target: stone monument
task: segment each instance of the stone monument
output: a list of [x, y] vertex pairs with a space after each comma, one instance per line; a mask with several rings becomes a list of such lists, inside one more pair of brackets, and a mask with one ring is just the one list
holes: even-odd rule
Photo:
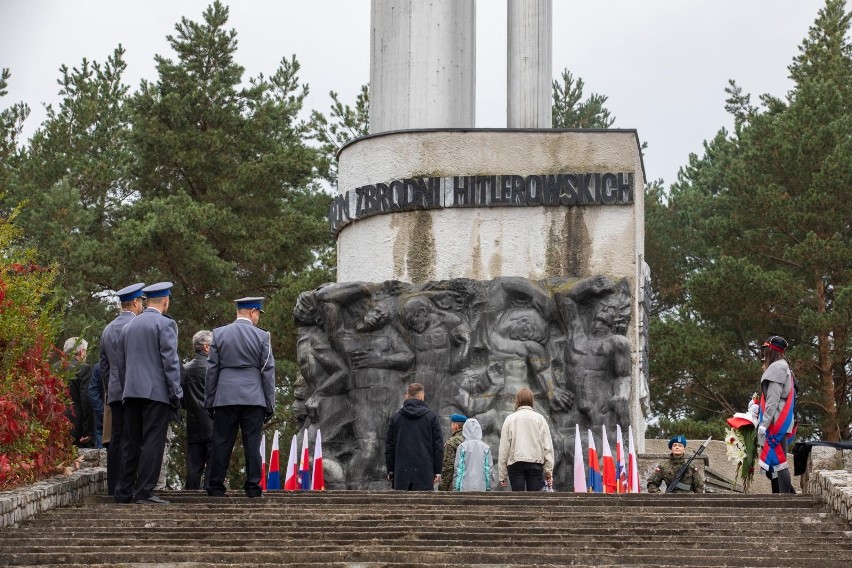
[[509, 129], [474, 129], [474, 0], [435, 0], [428, 2], [372, 0], [371, 135], [350, 142], [340, 151], [338, 193], [327, 216], [338, 246], [338, 280], [302, 294], [293, 313], [299, 328], [298, 359], [301, 370], [294, 412], [302, 427], [322, 430], [327, 485], [332, 488], [383, 488], [384, 482], [384, 437], [387, 418], [401, 406], [406, 384], [423, 382], [428, 403], [449, 426], [448, 415], [457, 412], [478, 418], [496, 459], [502, 420], [514, 410], [514, 394], [525, 385], [535, 392], [537, 410], [550, 420], [556, 453], [556, 487], [566, 489], [571, 481], [575, 424], [591, 429], [599, 441], [603, 426], [614, 441], [616, 425], [632, 425], [639, 452], [643, 449], [648, 398], [644, 298], [648, 276], [643, 261], [643, 192], [645, 177], [635, 130], [550, 130], [550, 0], [509, 0]]

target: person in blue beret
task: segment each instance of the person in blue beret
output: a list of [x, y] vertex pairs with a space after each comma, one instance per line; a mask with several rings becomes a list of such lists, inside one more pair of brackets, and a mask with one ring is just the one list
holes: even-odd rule
[[454, 474], [456, 453], [459, 446], [464, 440], [462, 430], [467, 417], [461, 414], [452, 414], [450, 417], [450, 429], [451, 435], [445, 444], [444, 450], [443, 467], [439, 486], [439, 490], [444, 491], [452, 491]]
[[[685, 450], [688, 442], [683, 435], [676, 435], [669, 440], [668, 446], [671, 451], [669, 460], [656, 466], [654, 471], [647, 483], [648, 493], [660, 493], [661, 485], [664, 481], [667, 488], [671, 484], [685, 462]], [[674, 489], [673, 493], [683, 493], [687, 492], [704, 493], [704, 478], [701, 469], [694, 460], [689, 468]]]

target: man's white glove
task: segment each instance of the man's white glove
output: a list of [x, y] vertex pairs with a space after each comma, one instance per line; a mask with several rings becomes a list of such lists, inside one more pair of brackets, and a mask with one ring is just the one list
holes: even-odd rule
[[766, 438], [766, 427], [762, 426], [758, 426], [757, 433], [757, 441], [760, 446], [764, 445]]
[[756, 419], [759, 415], [759, 413], [760, 409], [759, 404], [752, 399], [749, 400], [748, 410]]

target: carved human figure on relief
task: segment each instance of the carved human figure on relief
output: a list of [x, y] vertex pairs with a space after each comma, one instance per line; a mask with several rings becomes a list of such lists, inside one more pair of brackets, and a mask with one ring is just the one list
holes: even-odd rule
[[353, 428], [356, 445], [348, 469], [349, 485], [355, 487], [369, 487], [384, 478], [381, 451], [384, 445], [387, 418], [399, 405], [399, 393], [404, 380], [402, 373], [414, 363], [414, 355], [393, 325], [388, 324], [392, 311], [387, 304], [390, 300], [376, 301], [366, 283], [360, 282], [331, 284], [316, 291], [316, 299], [325, 305], [326, 328], [330, 334], [332, 343], [349, 366], [349, 402], [353, 416]]
[[325, 330], [325, 321], [314, 291], [299, 294], [293, 313], [298, 329], [296, 356], [300, 371], [295, 388], [294, 416], [300, 426], [309, 428], [309, 438], [314, 439], [317, 428], [322, 431], [323, 440], [328, 456], [325, 461], [327, 481], [333, 484], [343, 482], [343, 469], [337, 458], [346, 454], [347, 439], [351, 437], [351, 427], [353, 416], [348, 399], [348, 368], [346, 363], [330, 342]]
[[439, 309], [430, 297], [422, 294], [405, 300], [402, 310], [402, 320], [409, 335], [409, 343], [415, 353], [415, 373], [412, 380], [424, 385], [427, 400], [436, 411], [440, 411], [444, 402], [440, 394], [445, 380], [463, 366], [468, 355], [470, 342], [470, 328], [458, 315], [450, 311]]
[[557, 301], [561, 316], [569, 333], [568, 349], [565, 355], [567, 371], [573, 381], [576, 396], [572, 420], [579, 424], [581, 429], [604, 425], [614, 433], [616, 424], [629, 425], [629, 400], [631, 384], [631, 346], [626, 336], [615, 333], [616, 329], [626, 329], [630, 319], [625, 320], [625, 302], [629, 308], [629, 294], [626, 290], [626, 282], [617, 286], [606, 277], [596, 276], [581, 281], [566, 290], [557, 291]]
[[[492, 297], [503, 309], [497, 311], [496, 321], [490, 322], [494, 318], [483, 318], [486, 328], [486, 341], [491, 363], [499, 361], [502, 365], [505, 377], [502, 395], [509, 401], [508, 412], [513, 410], [514, 396], [521, 387], [529, 387], [535, 392], [543, 394], [553, 411], [567, 411], [573, 404], [573, 394], [557, 385], [554, 379], [550, 356], [546, 347], [549, 336], [549, 322], [555, 309], [551, 295], [539, 286], [524, 278], [506, 277], [493, 281], [497, 289]], [[495, 365], [490, 365], [489, 371], [493, 372]]]

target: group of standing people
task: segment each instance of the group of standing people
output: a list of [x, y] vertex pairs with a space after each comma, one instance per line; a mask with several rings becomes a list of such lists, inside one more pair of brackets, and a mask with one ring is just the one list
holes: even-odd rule
[[[493, 460], [490, 448], [482, 439], [482, 427], [476, 419], [454, 414], [450, 417], [452, 435], [444, 445], [440, 419], [425, 403], [425, 393], [422, 383], [412, 383], [408, 388], [402, 408], [388, 419], [385, 454], [388, 480], [393, 488], [399, 490], [433, 490], [436, 484], [443, 490], [466, 491], [488, 491], [492, 489]], [[520, 388], [515, 397], [515, 412], [509, 415], [503, 423], [498, 464], [498, 475], [500, 487], [510, 484], [513, 491], [538, 491], [546, 487], [552, 487], [554, 458], [551, 434], [547, 420], [533, 409], [533, 392], [528, 388]]]
[[[489, 446], [482, 441], [482, 430], [478, 421], [459, 414], [450, 415], [451, 437], [443, 444], [440, 420], [426, 403], [423, 385], [414, 382], [408, 388], [402, 408], [388, 419], [385, 455], [389, 483], [396, 490], [432, 490], [437, 483], [440, 490], [471, 491], [490, 491], [493, 463]], [[794, 432], [795, 377], [784, 355], [789, 345], [781, 336], [771, 336], [761, 346], [763, 370], [757, 427], [757, 452], [759, 464], [771, 481], [773, 493], [794, 493], [786, 458], [788, 443]], [[529, 388], [520, 388], [515, 395], [515, 411], [504, 420], [501, 431], [498, 466], [498, 477], [501, 488], [511, 484], [512, 491], [537, 491], [552, 488], [554, 459], [553, 444], [547, 419], [533, 409], [535, 397]], [[663, 483], [674, 492], [703, 493], [706, 487], [701, 468], [688, 462], [685, 455], [687, 440], [683, 435], [676, 435], [667, 442], [671, 453], [668, 460], [656, 466], [647, 483], [648, 493], [660, 492]]]
[[234, 322], [211, 331], [201, 330], [193, 336], [194, 357], [183, 366], [178, 356], [178, 330], [176, 322], [167, 315], [171, 299], [172, 282], [161, 282], [150, 286], [140, 283], [123, 288], [116, 293], [121, 305], [121, 313], [103, 329], [98, 367], [105, 386], [104, 424], [108, 427], [107, 462], [108, 493], [119, 503], [164, 504], [168, 502], [154, 493], [160, 478], [170, 421], [180, 421], [181, 408], [185, 408], [187, 417], [187, 489], [206, 489], [210, 496], [220, 496], [226, 493], [225, 480], [238, 429], [242, 433], [247, 477], [244, 489], [249, 497], [260, 497], [261, 460], [259, 452], [262, 425], [273, 416], [275, 404], [275, 373], [269, 333], [257, 327], [264, 297], [241, 298], [235, 301], [237, 316]]

